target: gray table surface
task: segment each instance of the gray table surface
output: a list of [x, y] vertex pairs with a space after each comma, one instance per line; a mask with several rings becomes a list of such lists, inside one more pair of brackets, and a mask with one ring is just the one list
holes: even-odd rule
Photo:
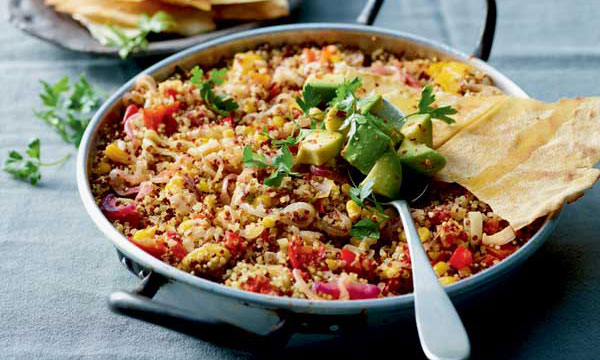
[[[0, 359], [249, 359], [251, 355], [227, 350], [152, 325], [111, 314], [106, 306], [106, 297], [112, 290], [133, 288], [139, 281], [121, 267], [110, 244], [86, 215], [77, 193], [74, 161], [72, 157], [63, 167], [45, 169], [42, 183], [37, 189], [0, 174]], [[511, 281], [491, 294], [488, 299], [460, 311], [473, 341], [474, 359], [600, 359], [600, 302], [599, 229], [600, 197], [597, 186], [576, 203], [568, 206], [554, 235]], [[600, 32], [597, 21], [600, 10], [600, 1], [500, 0], [497, 35], [490, 63], [509, 76], [535, 98], [552, 101], [564, 96], [597, 95], [600, 81]], [[0, 101], [0, 158], [4, 158], [9, 149], [23, 148], [30, 137], [39, 136], [42, 140], [43, 158], [48, 160], [75, 151], [32, 115], [32, 108], [38, 105], [39, 79], [55, 80], [64, 75], [76, 76], [84, 71], [99, 86], [113, 90], [148, 64], [144, 62], [129, 62], [68, 52], [27, 36], [9, 25], [4, 2], [0, 8], [0, 78], [2, 82]], [[483, 11], [481, 0], [387, 0], [376, 25], [414, 33], [443, 42], [468, 52], [474, 47]], [[402, 336], [392, 332], [375, 335], [363, 334], [346, 338], [311, 337], [281, 354], [285, 358], [374, 358], [387, 354], [386, 358], [406, 358], [421, 357], [418, 343], [409, 323]], [[362, 1], [307, 0], [300, 20], [305, 22], [324, 21], [351, 22], [362, 6]]]

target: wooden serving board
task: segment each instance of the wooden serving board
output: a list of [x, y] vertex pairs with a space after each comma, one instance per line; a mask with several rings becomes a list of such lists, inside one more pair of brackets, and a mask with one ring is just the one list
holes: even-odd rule
[[[66, 14], [62, 14], [55, 11], [50, 7], [44, 4], [43, 0], [9, 0], [8, 8], [9, 20], [14, 26], [31, 35], [64, 48], [75, 51], [101, 55], [118, 56], [118, 49], [107, 47], [101, 44], [95, 39], [90, 34], [83, 26]], [[240, 23], [230, 23], [214, 31], [189, 37], [181, 37], [155, 41], [151, 41], [147, 51], [132, 55], [136, 57], [156, 55], [171, 54], [196, 44], [222, 36], [262, 26], [293, 21], [293, 16], [272, 21]], [[291, 13], [299, 8], [302, 0], [289, 0], [289, 4]]]

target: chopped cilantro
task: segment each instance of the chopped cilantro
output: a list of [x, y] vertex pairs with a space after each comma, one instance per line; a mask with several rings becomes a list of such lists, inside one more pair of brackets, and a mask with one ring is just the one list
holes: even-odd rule
[[191, 71], [192, 76], [191, 76], [190, 80], [199, 90], [202, 97], [205, 101], [208, 107], [212, 110], [223, 116], [226, 116], [239, 107], [237, 103], [231, 98], [227, 98], [227, 96], [223, 94], [216, 95], [213, 89], [213, 85], [219, 85], [224, 83], [227, 70], [226, 68], [212, 70], [208, 80], [204, 79], [204, 71], [197, 66], [195, 66]]

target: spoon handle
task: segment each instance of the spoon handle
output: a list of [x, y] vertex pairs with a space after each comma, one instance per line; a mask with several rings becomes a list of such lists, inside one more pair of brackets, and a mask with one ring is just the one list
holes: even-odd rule
[[468, 336], [460, 318], [448, 296], [439, 282], [437, 277], [432, 268], [428, 257], [422, 245], [409, 209], [407, 202], [403, 200], [392, 201], [392, 203], [400, 215], [407, 238], [411, 260], [413, 280], [416, 321], [420, 342], [424, 352], [429, 359], [467, 359], [470, 354], [470, 345]]

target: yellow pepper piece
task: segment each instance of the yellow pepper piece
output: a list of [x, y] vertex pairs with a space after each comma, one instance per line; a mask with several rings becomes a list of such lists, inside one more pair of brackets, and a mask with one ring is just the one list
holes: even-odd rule
[[110, 172], [111, 171], [111, 167], [110, 164], [109, 164], [103, 160], [97, 164], [96, 171], [99, 174], [106, 174]]
[[435, 272], [438, 276], [439, 277], [443, 276], [450, 268], [449, 264], [443, 261], [438, 261], [433, 267], [433, 268]]
[[453, 93], [458, 93], [460, 89], [460, 82], [471, 68], [469, 65], [454, 61], [443, 61], [441, 62], [433, 63], [425, 72], [432, 77], [436, 83], [440, 85], [445, 91]]
[[233, 138], [235, 135], [235, 133], [233, 129], [226, 129], [223, 133], [224, 137], [229, 138]]
[[180, 176], [175, 176], [170, 179], [164, 189], [172, 192], [176, 192], [182, 189], [185, 183], [185, 180]]
[[272, 119], [272, 124], [278, 128], [279, 128], [283, 127], [284, 123], [285, 122], [283, 117], [279, 116], [274, 116]]
[[192, 220], [184, 220], [178, 227], [178, 231], [181, 233], [183, 233], [188, 230], [192, 228], [194, 224], [194, 221]]
[[439, 278], [440, 283], [444, 286], [451, 284], [459, 280], [458, 279], [458, 278], [454, 276], [444, 276]]
[[139, 230], [133, 235], [133, 239], [136, 240], [148, 239], [154, 237], [155, 234], [157, 230], [157, 226], [152, 226], [147, 228]]
[[417, 231], [418, 231], [418, 234], [421, 240], [421, 242], [425, 242], [429, 240], [431, 236], [431, 233], [429, 229], [425, 227], [419, 227]]
[[203, 180], [199, 182], [198, 185], [199, 190], [203, 192], [210, 192], [211, 188], [209, 183]]
[[105, 155], [111, 160], [122, 164], [126, 164], [126, 165], [130, 163], [129, 156], [127, 152], [118, 147], [116, 143], [110, 143], [105, 149]]
[[356, 220], [360, 217], [361, 213], [361, 208], [356, 202], [352, 200], [348, 200], [346, 204], [346, 208], [348, 215], [352, 221]]
[[257, 206], [261, 204], [265, 207], [269, 207], [271, 204], [271, 198], [267, 195], [263, 194], [258, 196], [254, 199], [253, 204], [255, 206]]
[[255, 141], [259, 144], [261, 144], [269, 139], [268, 138], [266, 135], [259, 134], [256, 134], [255, 137]]
[[274, 220], [273, 216], [266, 216], [262, 221], [262, 225], [266, 228], [271, 228], [275, 226], [275, 218]]

